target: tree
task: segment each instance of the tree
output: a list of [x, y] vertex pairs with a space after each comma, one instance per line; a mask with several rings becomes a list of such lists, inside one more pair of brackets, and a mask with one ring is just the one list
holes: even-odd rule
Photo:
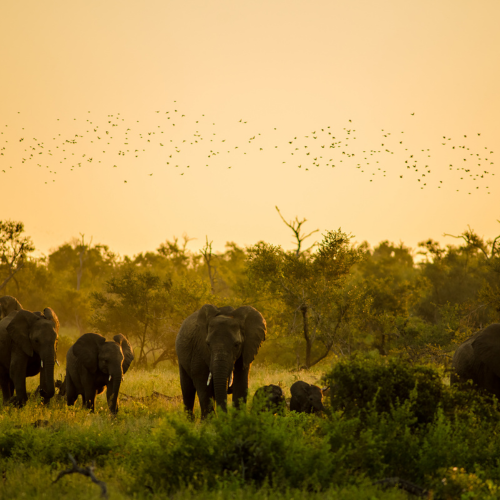
[[12, 278], [16, 284], [18, 294], [19, 292], [19, 285], [15, 276], [20, 270], [24, 268], [27, 255], [35, 250], [35, 248], [30, 237], [21, 235], [24, 231], [24, 224], [21, 222], [7, 221], [0, 221], [0, 276], [3, 280], [0, 279], [0, 291], [4, 289]]
[[[250, 279], [260, 288], [261, 293], [273, 299], [278, 299], [285, 308], [290, 334], [298, 333], [297, 318], [301, 319], [301, 335], [305, 343], [305, 368], [310, 368], [328, 355], [335, 345], [340, 352], [350, 351], [351, 344], [349, 324], [354, 317], [361, 295], [357, 287], [349, 287], [347, 282], [352, 266], [363, 259], [363, 252], [351, 245], [352, 236], [339, 231], [327, 231], [315, 252], [285, 251], [280, 247], [261, 242], [248, 249], [247, 271]], [[315, 353], [312, 352], [317, 342], [323, 347]], [[299, 238], [300, 231], [296, 232]]]
[[90, 315], [90, 293], [99, 289], [118, 265], [117, 256], [105, 245], [99, 244], [93, 245], [84, 241], [84, 235], [80, 235], [79, 239], [74, 239], [69, 243], [63, 244], [49, 255], [48, 268], [52, 277], [52, 285], [50, 294], [51, 302], [56, 309], [61, 321], [67, 324], [72, 324], [76, 326], [81, 334], [85, 333]]
[[[465, 242], [465, 249], [474, 249], [481, 254], [493, 278], [484, 280], [483, 285], [479, 293], [479, 298], [483, 306], [490, 306], [498, 312], [500, 311], [500, 234], [491, 240], [485, 240], [469, 227], [462, 234], [457, 236], [445, 234], [445, 236], [449, 236], [461, 239]], [[500, 219], [496, 221], [500, 223]]]
[[[211, 295], [205, 282], [178, 277], [162, 277], [149, 269], [140, 270], [129, 265], [107, 281], [103, 292], [95, 292], [91, 293], [93, 313], [90, 323], [102, 333], [124, 333], [137, 348], [138, 356], [137, 365], [148, 366], [148, 356], [152, 356], [155, 363], [168, 359], [175, 361], [175, 337], [182, 321], [199, 307]], [[161, 351], [160, 357], [155, 359], [157, 351]]]
[[396, 339], [402, 339], [405, 335], [406, 322], [415, 313], [415, 309], [422, 296], [427, 290], [427, 281], [421, 275], [419, 269], [415, 267], [411, 249], [401, 243], [397, 245], [388, 241], [383, 241], [372, 250], [366, 242], [359, 247], [364, 250], [365, 258], [355, 268], [353, 279], [370, 299], [370, 307], [368, 313], [362, 317], [363, 328], [372, 339], [369, 343], [383, 354], [387, 354], [392, 345], [397, 344]]

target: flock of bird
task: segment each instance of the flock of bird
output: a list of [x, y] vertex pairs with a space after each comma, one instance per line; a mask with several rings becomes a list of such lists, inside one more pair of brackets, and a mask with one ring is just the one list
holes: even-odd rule
[[[44, 140], [34, 137], [28, 137], [24, 127], [12, 131], [4, 124], [0, 133], [0, 173], [7, 173], [8, 166], [2, 161], [2, 155], [6, 161], [10, 147], [16, 149], [8, 158], [15, 163], [33, 162], [56, 178], [57, 171], [62, 169], [77, 170], [92, 162], [118, 168], [125, 157], [137, 161], [139, 166], [145, 166], [144, 155], [151, 154], [166, 167], [178, 168], [183, 176], [191, 166], [207, 166], [225, 156], [229, 169], [238, 164], [238, 155], [255, 154], [262, 155], [262, 160], [271, 149], [274, 155], [266, 161], [275, 162], [276, 153], [280, 154], [280, 163], [308, 171], [318, 167], [337, 168], [354, 168], [370, 177], [370, 183], [378, 176], [396, 175], [401, 179], [410, 176], [418, 182], [421, 189], [431, 186], [442, 187], [444, 166], [462, 180], [467, 191], [483, 188], [490, 194], [491, 176], [495, 176], [492, 158], [494, 152], [486, 146], [479, 147], [465, 135], [457, 140], [443, 135], [440, 147], [446, 149], [447, 166], [440, 160], [433, 164], [433, 151], [429, 148], [420, 149], [412, 148], [403, 131], [390, 132], [383, 129], [377, 134], [379, 141], [376, 146], [367, 147], [368, 140], [361, 140], [351, 120], [337, 132], [330, 126], [319, 127], [306, 135], [291, 136], [286, 140], [274, 128], [265, 133], [252, 132], [249, 123], [241, 119], [231, 127], [230, 139], [222, 138], [214, 123], [203, 114], [191, 120], [177, 109], [166, 111], [155, 111], [154, 119], [147, 119], [149, 129], [145, 130], [139, 120], [128, 120], [120, 114], [108, 115], [105, 120], [94, 118], [90, 111], [84, 119], [73, 118], [70, 125], [65, 123], [63, 132]], [[236, 133], [238, 140], [234, 139], [235, 127], [241, 127]], [[150, 169], [146, 175], [154, 176]], [[443, 158], [442, 150], [437, 156]]]

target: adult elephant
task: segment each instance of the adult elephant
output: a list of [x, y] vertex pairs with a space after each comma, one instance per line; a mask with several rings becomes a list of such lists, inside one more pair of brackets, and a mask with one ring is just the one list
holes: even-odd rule
[[58, 319], [52, 308], [45, 308], [43, 313], [24, 310], [13, 310], [0, 321], [0, 383], [2, 390], [4, 405], [10, 400], [21, 406], [27, 401], [26, 378], [40, 374], [41, 393], [44, 403], [48, 403], [55, 394], [54, 373], [59, 325]]
[[0, 319], [4, 318], [12, 312], [22, 310], [22, 306], [17, 299], [11, 296], [8, 295], [0, 297]]
[[67, 355], [66, 378], [66, 395], [68, 407], [73, 405], [80, 394], [83, 399], [83, 403], [89, 410], [94, 411], [96, 394], [101, 394], [107, 387], [107, 400], [109, 409], [113, 413], [118, 412], [118, 395], [123, 376], [127, 371], [134, 358], [132, 346], [122, 334], [115, 335], [112, 341], [108, 341], [101, 335], [94, 333], [86, 333], [79, 338], [74, 345], [69, 348]]
[[228, 387], [232, 374], [233, 380], [232, 385], [233, 405], [238, 406], [240, 402], [246, 402], [250, 367], [266, 335], [266, 323], [260, 312], [250, 306], [243, 306], [236, 309], [229, 306], [218, 308], [210, 304], [206, 304], [186, 319], [181, 326], [176, 339], [176, 352], [179, 360], [180, 380], [185, 409], [192, 416], [195, 397], [197, 392], [203, 419], [213, 410], [213, 398], [218, 406], [226, 412]]
[[490, 325], [462, 343], [456, 350], [452, 360], [452, 364], [455, 371], [451, 374], [450, 381], [452, 384], [461, 383], [470, 380], [478, 387], [487, 391], [495, 395], [500, 401], [500, 323], [495, 323]]

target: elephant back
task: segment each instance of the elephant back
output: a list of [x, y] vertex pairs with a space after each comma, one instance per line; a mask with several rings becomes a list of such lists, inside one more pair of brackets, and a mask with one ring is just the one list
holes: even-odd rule
[[22, 310], [22, 306], [17, 299], [11, 296], [8, 295], [0, 297], [0, 319], [4, 318], [12, 312]]
[[94, 333], [86, 333], [79, 338], [72, 347], [72, 353], [85, 368], [91, 373], [95, 374], [98, 368], [98, 363], [99, 349], [106, 341], [104, 336]]
[[475, 361], [483, 364], [498, 377], [500, 377], [500, 323], [495, 323], [490, 325], [473, 338], [471, 343], [474, 353]]

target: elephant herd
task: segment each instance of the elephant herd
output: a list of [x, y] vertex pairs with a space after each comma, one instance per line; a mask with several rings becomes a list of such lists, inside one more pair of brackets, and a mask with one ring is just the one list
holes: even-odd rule
[[[246, 402], [250, 367], [266, 335], [266, 322], [261, 313], [249, 305], [235, 309], [231, 306], [219, 307], [207, 303], [183, 321], [177, 336], [175, 345], [179, 364], [180, 382], [185, 410], [192, 417], [195, 398], [197, 393], [203, 419], [214, 410], [214, 403], [224, 411], [227, 407], [227, 395], [232, 393], [233, 405], [237, 407]], [[0, 381], [4, 404], [9, 402], [22, 406], [27, 401], [26, 378], [40, 374], [40, 394], [44, 403], [48, 403], [55, 393], [54, 372], [59, 326], [57, 316], [51, 308], [46, 308], [41, 312], [26, 311], [14, 297], [4, 295], [0, 300]], [[93, 410], [96, 396], [107, 389], [107, 400], [110, 411], [115, 414], [118, 409], [118, 397], [122, 379], [134, 358], [132, 346], [122, 334], [115, 335], [111, 341], [96, 333], [85, 333], [68, 349], [66, 369], [65, 389], [68, 406], [73, 405], [80, 394], [87, 409]], [[494, 394], [500, 399], [500, 323], [495, 323], [478, 332], [459, 346], [456, 350], [453, 359], [454, 372], [451, 377], [451, 383], [460, 383], [470, 380], [477, 386]], [[322, 390], [318, 387], [298, 380], [291, 387], [290, 410], [311, 413], [323, 411]], [[255, 394], [254, 401], [260, 401], [261, 408], [277, 412], [285, 399], [282, 389], [274, 384], [260, 388]]]
[[[52, 308], [45, 308], [43, 312], [25, 311], [15, 297], [3, 296], [0, 300], [0, 382], [4, 404], [11, 403], [21, 406], [27, 402], [26, 378], [40, 374], [40, 395], [46, 405], [55, 394], [54, 368], [57, 361], [56, 356], [59, 327], [58, 319]], [[80, 394], [87, 408], [94, 409], [96, 395], [102, 393], [107, 387], [107, 400], [111, 412], [116, 413], [118, 406], [118, 394], [122, 379], [134, 357], [132, 347], [126, 338], [121, 334], [115, 335], [113, 341], [108, 341], [100, 334], [88, 333], [81, 336], [69, 350], [67, 356], [65, 389], [68, 405], [73, 405]]]

